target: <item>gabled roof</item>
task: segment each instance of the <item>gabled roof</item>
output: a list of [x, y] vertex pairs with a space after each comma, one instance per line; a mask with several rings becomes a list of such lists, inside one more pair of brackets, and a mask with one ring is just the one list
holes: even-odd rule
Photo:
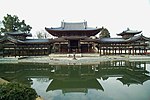
[[135, 36], [128, 39], [127, 38], [128, 42], [132, 42], [140, 40], [149, 41], [150, 41], [150, 38], [146, 37], [141, 34], [142, 35]]
[[66, 36], [73, 36], [71, 35], [76, 36], [94, 36], [102, 30], [102, 28], [95, 28], [87, 27], [87, 22], [70, 23], [66, 22], [61, 22], [61, 27], [53, 28], [46, 28], [45, 26], [45, 30], [52, 35], [57, 37]]
[[141, 33], [143, 31], [132, 30], [131, 31], [128, 27], [127, 30], [126, 30], [121, 33], [118, 34], [116, 34], [121, 36], [129, 34], [133, 34], [133, 35]]
[[18, 40], [11, 36], [7, 35], [6, 35], [0, 39], [0, 42], [9, 41], [13, 43], [18, 43], [18, 42], [22, 43], [22, 41], [20, 40]]
[[40, 44], [50, 43], [54, 40], [50, 39], [29, 39], [23, 40], [19, 40], [13, 37], [13, 36], [6, 35], [0, 39], [0, 43], [4, 42], [5, 41], [9, 41], [13, 43], [17, 43], [26, 44], [37, 44], [42, 43]]
[[118, 38], [103, 38], [97, 39], [97, 42], [102, 43], [125, 43], [134, 42], [139, 40], [150, 41], [150, 38], [148, 38], [142, 35], [137, 35], [139, 36], [134, 36], [128, 39]]
[[30, 44], [39, 44], [39, 43], [43, 44], [47, 44], [52, 42], [54, 40], [50, 39], [27, 39], [23, 41], [23, 43]]

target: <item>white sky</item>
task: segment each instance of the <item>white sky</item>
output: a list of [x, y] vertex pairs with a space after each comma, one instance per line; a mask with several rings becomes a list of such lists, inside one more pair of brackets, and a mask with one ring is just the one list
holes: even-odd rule
[[116, 37], [116, 34], [121, 32], [127, 29], [127, 27], [128, 27], [133, 30], [141, 30], [143, 31], [143, 35], [150, 37], [149, 35], [150, 31], [150, 0], [0, 0], [0, 21], [4, 19], [2, 18], [7, 14], [16, 15], [18, 16], [20, 20], [25, 20], [26, 24], [28, 24], [33, 27], [31, 32], [34, 34], [38, 31], [44, 30], [45, 27], [59, 27], [62, 20], [67, 21], [82, 21], [86, 20], [88, 22], [88, 26], [95, 27], [100, 27], [104, 26], [106, 28], [110, 31], [112, 37]]

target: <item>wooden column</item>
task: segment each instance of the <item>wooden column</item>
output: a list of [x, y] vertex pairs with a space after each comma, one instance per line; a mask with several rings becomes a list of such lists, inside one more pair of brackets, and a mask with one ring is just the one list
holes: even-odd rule
[[81, 53], [81, 48], [80, 39], [78, 42], [78, 50], [79, 48], [78, 52]]
[[56, 51], [56, 43], [54, 43], [54, 54]]
[[105, 55], [105, 48], [103, 46], [103, 55]]
[[89, 49], [90, 45], [89, 47], [89, 41], [88, 44], [88, 51], [89, 53]]
[[45, 44], [43, 44], [44, 56], [46, 53]]
[[130, 56], [130, 43], [128, 46], [128, 53]]
[[115, 56], [116, 54], [116, 50], [117, 48], [115, 46]]
[[135, 56], [137, 54], [136, 47], [135, 49]]
[[119, 53], [120, 55], [120, 43], [118, 46]]
[[115, 47], [114, 46], [116, 45], [112, 44], [112, 53], [114, 56], [114, 49]]
[[8, 51], [8, 58], [10, 54], [9, 50], [10, 52], [10, 47], [7, 48], [9, 48]]
[[98, 52], [96, 53], [99, 53], [99, 48], [100, 50], [99, 46], [99, 42], [98, 44]]
[[31, 45], [28, 45], [27, 47], [28, 51], [27, 49], [27, 55], [30, 56], [29, 46]]
[[68, 41], [68, 53], [70, 53], [70, 41]]
[[100, 52], [99, 53], [101, 56], [101, 46], [99, 45]]
[[22, 45], [22, 51], [21, 56], [23, 56], [24, 51], [24, 47]]
[[14, 45], [14, 50], [15, 56], [16, 58], [16, 45]]
[[59, 41], [59, 54], [61, 51], [61, 45]]
[[140, 54], [140, 50], [141, 48], [139, 46], [139, 56]]
[[37, 44], [38, 50], [37, 49], [37, 53], [39, 56], [41, 51], [42, 51], [39, 44]]
[[108, 53], [108, 46], [106, 44], [106, 56]]
[[134, 54], [134, 46], [133, 44], [132, 51], [133, 56]]
[[33, 54], [35, 57], [36, 55], [35, 48], [36, 50], [34, 43], [33, 45], [34, 49], [33, 52], [34, 50]]
[[4, 58], [4, 44], [2, 44], [2, 48], [3, 56]]
[[23, 54], [21, 55], [25, 56], [25, 52], [24, 47], [23, 45], [22, 48]]
[[125, 46], [124, 50], [125, 48], [125, 54], [127, 54], [127, 48], [126, 44], [124, 44]]
[[146, 47], [144, 45], [144, 53], [142, 54], [146, 54]]

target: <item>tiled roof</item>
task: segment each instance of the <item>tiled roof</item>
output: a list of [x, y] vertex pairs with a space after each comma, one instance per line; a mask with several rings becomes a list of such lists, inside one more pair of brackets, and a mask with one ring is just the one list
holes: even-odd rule
[[0, 38], [0, 42], [9, 41], [15, 43], [23, 43], [27, 44], [25, 43], [29, 44], [32, 43], [30, 44], [44, 43], [51, 43], [52, 41], [52, 39], [32, 39], [20, 40], [13, 37], [14, 36], [5, 35], [4, 37]]
[[131, 30], [128, 28], [128, 29], [124, 31], [121, 33], [120, 33], [116, 35], [120, 35], [131, 34], [135, 34], [133, 35], [141, 33], [143, 31]]
[[87, 27], [85, 23], [85, 22], [76, 23], [72, 23], [62, 22], [62, 25], [61, 25], [63, 29], [68, 30], [68, 29], [71, 30], [81, 29], [85, 29]]
[[132, 42], [143, 39], [143, 40], [148, 41], [150, 41], [150, 38], [148, 38], [142, 35], [137, 35], [139, 36], [135, 36], [128, 39], [118, 38], [102, 38], [98, 39], [98, 42], [101, 43], [127, 43]]
[[46, 28], [45, 26], [45, 30], [52, 35], [57, 37], [66, 36], [89, 36], [87, 37], [91, 36], [94, 36], [99, 33], [102, 29], [103, 28], [95, 28], [87, 27], [87, 22], [78, 22], [74, 23], [68, 22], [61, 22], [61, 27], [51, 28]]
[[124, 43], [128, 41], [122, 38], [100, 38], [99, 41], [101, 43]]
[[51, 42], [50, 39], [28, 39], [22, 42], [26, 43], [50, 43]]
[[61, 31], [66, 30], [94, 30], [97, 28], [92, 28], [87, 26], [87, 22], [74, 22], [76, 23], [70, 22], [61, 22], [61, 27], [53, 28], [46, 28], [44, 29], [55, 30], [63, 30]]

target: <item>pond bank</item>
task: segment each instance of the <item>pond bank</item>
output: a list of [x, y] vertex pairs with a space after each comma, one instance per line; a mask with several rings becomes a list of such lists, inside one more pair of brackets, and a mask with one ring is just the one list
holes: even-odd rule
[[5, 58], [1, 57], [0, 59], [0, 63], [17, 63], [21, 62], [34, 63], [48, 63], [54, 65], [72, 65], [76, 64], [74, 65], [89, 64], [96, 64], [103, 61], [111, 61], [120, 60], [137, 61], [148, 61], [150, 60], [150, 56], [142, 55], [111, 55], [99, 56], [99, 54], [75, 54], [77, 55], [69, 54], [52, 54], [48, 56], [31, 56], [27, 57], [29, 56], [21, 57], [3, 57]]

